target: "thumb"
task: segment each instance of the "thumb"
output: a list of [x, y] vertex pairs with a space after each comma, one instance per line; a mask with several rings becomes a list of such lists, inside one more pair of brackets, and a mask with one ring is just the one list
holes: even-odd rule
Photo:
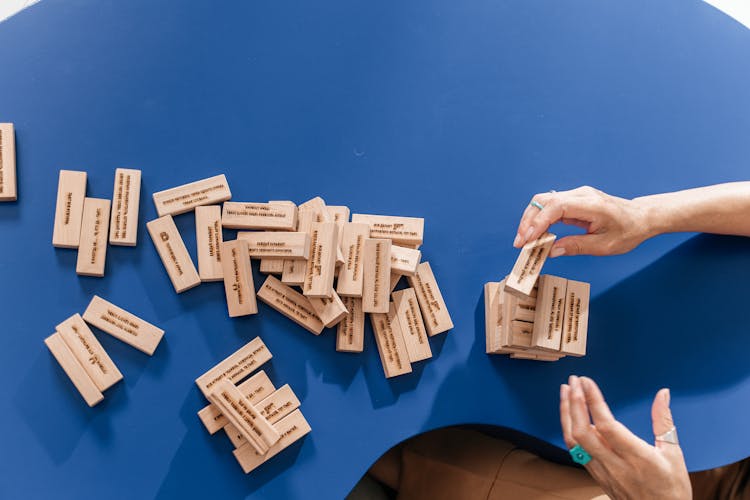
[[[654, 436], [658, 436], [667, 432], [675, 426], [670, 408], [670, 393], [669, 389], [665, 388], [657, 392], [652, 405], [652, 424]], [[657, 440], [654, 445], [658, 448], [666, 446], [674, 446]]]
[[562, 255], [570, 256], [581, 255], [600, 255], [605, 254], [602, 236], [590, 234], [577, 235], [567, 236], [558, 240], [554, 245], [550, 253], [550, 257], [558, 257]]

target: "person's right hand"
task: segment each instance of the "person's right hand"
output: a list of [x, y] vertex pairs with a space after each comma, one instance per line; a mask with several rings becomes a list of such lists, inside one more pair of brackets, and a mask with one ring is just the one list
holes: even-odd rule
[[585, 234], [567, 236], [556, 241], [550, 253], [551, 257], [586, 254], [591, 255], [614, 255], [628, 252], [649, 237], [646, 210], [634, 201], [609, 195], [592, 187], [584, 186], [569, 191], [542, 193], [535, 195], [532, 199], [542, 205], [543, 210], [529, 204], [521, 219], [513, 246], [519, 248], [543, 235], [553, 223], [561, 222], [577, 226], [585, 230]]

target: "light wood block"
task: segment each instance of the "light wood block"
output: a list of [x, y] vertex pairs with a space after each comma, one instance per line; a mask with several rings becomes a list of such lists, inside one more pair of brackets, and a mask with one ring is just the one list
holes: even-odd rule
[[[280, 388], [263, 400], [253, 404], [260, 415], [267, 419], [270, 424], [275, 424], [286, 416], [290, 414], [300, 406], [300, 402], [288, 384], [286, 384]], [[235, 447], [238, 448], [248, 442], [239, 430], [231, 423], [224, 427], [225, 432]]]
[[337, 293], [344, 297], [361, 297], [363, 289], [363, 270], [364, 244], [365, 240], [369, 238], [369, 226], [365, 224], [344, 223], [343, 226], [341, 247], [344, 255], [345, 261], [339, 270], [337, 285]]
[[259, 268], [260, 272], [267, 274], [275, 274], [279, 275], [283, 274], [284, 266], [285, 259], [277, 258], [261, 258]]
[[364, 241], [362, 264], [363, 270], [363, 289], [362, 296], [364, 313], [387, 313], [389, 306], [391, 263], [391, 241], [387, 239], [377, 239], [369, 238]]
[[348, 314], [348, 310], [336, 292], [333, 293], [331, 298], [309, 298], [311, 306], [320, 320], [328, 328], [335, 326]]
[[590, 287], [589, 283], [571, 280], [568, 280], [566, 292], [564, 321], [563, 325], [561, 351], [563, 353], [575, 356], [584, 356], [586, 351], [589, 309]]
[[[336, 210], [332, 210], [326, 205], [324, 200], [320, 197], [316, 197], [300, 205], [300, 209], [311, 210], [313, 213], [313, 222], [321, 223], [322, 222], [339, 222], [335, 220], [336, 216]], [[336, 260], [338, 266], [344, 263], [344, 257], [341, 249], [337, 247]], [[339, 232], [340, 230], [340, 224], [339, 226]], [[340, 236], [339, 238], [339, 244], [340, 242]]]
[[136, 246], [137, 240], [141, 182], [141, 171], [136, 169], [117, 168], [115, 172], [111, 215], [109, 241], [110, 245]]
[[500, 335], [502, 327], [502, 298], [505, 294], [500, 292], [505, 283], [501, 282], [487, 282], [484, 286], [485, 322], [486, 346], [486, 353], [491, 354], [502, 348], [500, 341]]
[[188, 212], [198, 206], [213, 205], [231, 199], [231, 192], [224, 174], [215, 176], [154, 193], [153, 199], [159, 218], [168, 215], [176, 215]]
[[528, 322], [516, 320], [511, 320], [511, 346], [514, 347], [531, 348], [532, 344], [533, 324]]
[[17, 191], [15, 141], [14, 123], [0, 123], [0, 202], [17, 201]]
[[279, 203], [225, 202], [223, 206], [222, 219], [222, 227], [233, 229], [275, 230], [284, 231], [294, 231], [297, 224], [297, 206]]
[[110, 212], [110, 200], [86, 197], [84, 201], [80, 238], [76, 268], [76, 273], [80, 275], [98, 277], [103, 277], [105, 272], [107, 246]]
[[86, 196], [87, 173], [80, 171], [60, 170], [59, 175], [57, 196], [53, 235], [53, 246], [60, 248], [79, 248], [84, 200]]
[[199, 274], [201, 281], [206, 282], [223, 280], [222, 251], [223, 236], [221, 222], [221, 207], [217, 205], [195, 207], [196, 242]]
[[336, 350], [340, 352], [362, 352], [364, 344], [364, 329], [365, 315], [362, 309], [362, 302], [361, 298], [353, 297], [343, 297], [342, 301], [348, 312], [348, 313], [338, 324]]
[[395, 275], [392, 271], [391, 273], [390, 280], [389, 289], [391, 293], [394, 291], [398, 284], [401, 279], [402, 275], [396, 274]]
[[336, 223], [338, 227], [337, 258], [336, 266], [342, 266], [346, 261], [342, 245], [343, 233], [342, 233], [344, 225], [349, 222], [350, 211], [348, 207], [344, 206], [333, 206], [327, 205], [327, 210], [331, 221]]
[[176, 292], [181, 293], [200, 284], [201, 280], [171, 215], [166, 215], [147, 223], [147, 228], [153, 242]]
[[303, 285], [303, 294], [308, 297], [327, 298], [332, 296], [338, 237], [338, 228], [334, 222], [312, 223], [310, 239], [310, 256], [307, 262], [305, 278]]
[[104, 391], [119, 381], [123, 378], [121, 373], [79, 314], [76, 314], [56, 326], [56, 330], [78, 360], [88, 375], [100, 391]]
[[240, 239], [222, 242], [222, 264], [224, 279], [224, 286], [229, 317], [237, 317], [255, 314], [258, 312], [250, 259], [248, 252], [247, 244]]
[[305, 232], [274, 232], [270, 231], [260, 232], [252, 232], [240, 231], [237, 235], [237, 239], [247, 242], [250, 258], [262, 259], [260, 258], [275, 257], [284, 259], [295, 260], [308, 260], [310, 249], [310, 235]]
[[[275, 391], [275, 387], [265, 372], [261, 370], [244, 381], [237, 386], [246, 399], [253, 404], [259, 402], [267, 397]], [[224, 416], [220, 408], [211, 403], [198, 411], [198, 416], [210, 434], [214, 434], [229, 424], [229, 420]]]
[[318, 335], [322, 332], [324, 325], [315, 313], [309, 299], [303, 295], [284, 284], [273, 276], [269, 275], [257, 293], [257, 297], [262, 301], [312, 333]]
[[381, 361], [386, 378], [402, 375], [412, 371], [411, 365], [403, 334], [396, 314], [395, 305], [391, 302], [388, 313], [372, 313], [370, 317], [373, 330]]
[[164, 334], [163, 330], [125, 310], [99, 297], [95, 294], [83, 315], [84, 321], [151, 356], [160, 342]]
[[90, 408], [94, 406], [103, 400], [104, 396], [97, 386], [84, 369], [82, 364], [78, 360], [62, 338], [60, 334], [56, 332], [45, 339], [44, 341], [50, 351]]
[[367, 223], [370, 227], [370, 238], [384, 238], [392, 240], [393, 243], [404, 246], [409, 245], [421, 245], [423, 241], [424, 227], [424, 218], [388, 216], [363, 214], [352, 214], [352, 222], [359, 223]]
[[530, 303], [527, 301], [523, 301], [519, 300], [516, 306], [513, 317], [512, 319], [529, 322], [533, 322], [535, 317], [536, 305], [535, 303]]
[[539, 288], [534, 319], [534, 327], [532, 345], [537, 348], [556, 351], [560, 351], [564, 319], [567, 279], [549, 275], [541, 275], [539, 279]]
[[[288, 285], [293, 285], [302, 286], [304, 282], [307, 268], [307, 261], [291, 260], [285, 260], [281, 280], [282, 282]], [[298, 210], [298, 219], [297, 232], [304, 232], [310, 235], [312, 225], [315, 215], [313, 210], [301, 205]]]
[[415, 275], [421, 259], [421, 252], [418, 250], [396, 245], [392, 245], [391, 250], [391, 272], [400, 275]]
[[506, 280], [505, 291], [522, 298], [530, 296], [540, 274], [545, 261], [548, 256], [556, 237], [553, 233], [546, 233], [538, 239], [528, 243], [523, 247], [517, 260], [509, 276]]
[[540, 361], [545, 361], [549, 362], [556, 361], [565, 356], [563, 356], [546, 353], [520, 352], [515, 353], [510, 353], [510, 357], [514, 359], [522, 359]]
[[425, 261], [418, 266], [417, 274], [413, 276], [407, 276], [410, 287], [414, 288], [416, 294], [418, 299], [428, 333], [431, 336], [447, 331], [453, 328], [453, 323], [429, 263]]
[[233, 451], [235, 457], [246, 474], [255, 469], [265, 462], [278, 454], [306, 435], [311, 432], [311, 428], [300, 411], [296, 410], [275, 424], [275, 428], [280, 436], [279, 441], [273, 446], [268, 451], [265, 455], [260, 454], [248, 443]]
[[222, 380], [226, 379], [236, 384], [245, 378], [253, 371], [257, 369], [272, 358], [271, 353], [263, 342], [260, 337], [256, 337], [218, 364], [196, 379], [196, 383], [203, 394], [207, 397], [214, 390], [214, 386]]
[[409, 359], [412, 363], [426, 359], [431, 358], [432, 354], [427, 333], [414, 289], [409, 288], [392, 293], [393, 303], [406, 346]]

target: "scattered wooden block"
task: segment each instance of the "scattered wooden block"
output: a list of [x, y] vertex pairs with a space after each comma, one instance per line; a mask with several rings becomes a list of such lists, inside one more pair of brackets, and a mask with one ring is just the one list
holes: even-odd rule
[[227, 379], [234, 384], [238, 383], [253, 371], [257, 369], [263, 364], [271, 359], [272, 355], [260, 337], [256, 337], [244, 346], [196, 379], [196, 383], [203, 394], [207, 397], [214, 390], [214, 386], [222, 380]]
[[180, 293], [201, 284], [201, 280], [198, 274], [171, 215], [166, 215], [147, 223], [147, 228], [153, 242], [176, 292]]
[[311, 306], [320, 320], [328, 328], [335, 326], [348, 314], [348, 310], [336, 292], [333, 292], [331, 298], [309, 298]]
[[136, 169], [117, 168], [115, 172], [112, 205], [109, 240], [110, 245], [137, 246], [137, 236], [141, 181], [141, 171]]
[[391, 269], [391, 241], [387, 239], [378, 239], [368, 238], [364, 242], [362, 262], [363, 272], [363, 290], [362, 295], [363, 311], [367, 313], [387, 313], [389, 306], [389, 289]]
[[255, 314], [258, 312], [251, 266], [247, 244], [240, 239], [222, 242], [222, 267], [224, 279], [224, 285], [229, 316], [236, 317]]
[[[325, 202], [322, 198], [318, 196], [300, 205], [300, 208], [312, 211], [313, 215], [313, 219], [312, 222], [322, 223], [323, 222], [336, 222], [336, 212], [341, 213], [341, 210], [337, 210], [337, 207], [332, 207], [335, 209], [331, 211], [331, 207], [326, 206]], [[344, 261], [344, 257], [341, 249], [337, 246], [336, 259], [337, 265], [341, 265]], [[346, 218], [348, 219], [348, 208], [347, 210]], [[340, 224], [337, 224], [340, 232]], [[340, 244], [340, 236], [338, 241]]]
[[76, 273], [80, 275], [98, 277], [104, 277], [106, 257], [110, 210], [110, 200], [86, 197], [84, 201], [78, 255], [76, 267]]
[[352, 222], [359, 223], [367, 223], [370, 227], [370, 237], [391, 239], [393, 243], [403, 246], [410, 245], [421, 245], [423, 241], [424, 225], [424, 219], [420, 218], [359, 214], [352, 214]]
[[84, 201], [86, 193], [87, 173], [79, 171], [60, 170], [59, 177], [53, 235], [53, 246], [60, 248], [79, 248]]
[[555, 351], [560, 351], [565, 309], [565, 301], [568, 279], [549, 275], [541, 275], [539, 279], [539, 288], [534, 319], [534, 327], [532, 345], [537, 348]]
[[13, 123], [0, 123], [0, 202], [13, 201], [17, 201], [16, 157], [15, 152], [15, 136]]
[[336, 259], [336, 253], [338, 237], [338, 228], [334, 222], [312, 223], [310, 243], [310, 256], [307, 262], [305, 278], [303, 285], [303, 294], [308, 297], [327, 298], [333, 295], [333, 283]]
[[[307, 268], [307, 261], [291, 260], [284, 260], [284, 265], [281, 280], [284, 284], [301, 286], [304, 282]], [[298, 220], [297, 231], [310, 234], [313, 221], [315, 215], [312, 209], [300, 205], [298, 212]]]
[[426, 359], [431, 358], [432, 354], [426, 330], [416, 295], [412, 287], [392, 293], [393, 303], [405, 342], [409, 359], [412, 363]]
[[386, 378], [402, 375], [412, 371], [408, 353], [402, 331], [396, 314], [395, 305], [391, 302], [388, 313], [372, 313], [370, 317], [375, 338], [381, 360]]
[[195, 207], [196, 242], [198, 262], [199, 278], [204, 282], [223, 280], [222, 256], [221, 251], [223, 240], [223, 236], [221, 222], [221, 208], [217, 205]]
[[233, 229], [277, 230], [286, 231], [294, 231], [297, 223], [297, 207], [283, 203], [261, 203], [227, 202], [223, 204], [222, 221], [223, 227]]
[[261, 258], [259, 268], [260, 272], [267, 274], [274, 274], [281, 275], [283, 272], [285, 259], [279, 258]]
[[564, 324], [562, 332], [562, 337], [561, 352], [575, 356], [583, 356], [586, 352], [590, 290], [590, 285], [584, 282], [568, 280], [566, 294]]
[[454, 326], [429, 263], [425, 261], [420, 264], [417, 269], [417, 273], [413, 276], [406, 276], [411, 287], [415, 290], [424, 319], [425, 325], [430, 336], [433, 336], [451, 329]]
[[390, 280], [389, 289], [391, 293], [394, 291], [398, 284], [402, 276], [403, 275], [395, 274], [391, 272]]
[[343, 297], [342, 301], [348, 313], [338, 324], [336, 350], [340, 352], [362, 352], [364, 344], [364, 327], [365, 315], [362, 309], [362, 302], [361, 298], [353, 297]]
[[392, 245], [391, 250], [391, 272], [400, 275], [415, 275], [421, 259], [421, 252], [418, 250], [396, 245]]
[[99, 297], [95, 294], [83, 315], [83, 320], [120, 340], [151, 356], [163, 337], [164, 331], [148, 322], [117, 306]]
[[312, 333], [318, 335], [322, 332], [324, 325], [315, 313], [309, 299], [303, 295], [284, 284], [273, 276], [268, 276], [266, 280], [258, 291], [257, 296], [259, 299]]
[[242, 231], [237, 233], [237, 239], [247, 242], [248, 249], [250, 257], [259, 259], [271, 257], [282, 258], [278, 261], [283, 263], [283, 259], [294, 260], [308, 260], [310, 249], [310, 237], [308, 233], [304, 232], [274, 232], [270, 231], [262, 232], [248, 232]]
[[231, 192], [224, 174], [215, 176], [158, 192], [153, 194], [153, 199], [159, 218], [168, 215], [176, 215], [188, 212], [199, 206], [216, 204], [231, 199]]
[[260, 454], [248, 443], [233, 451], [235, 457], [245, 473], [249, 473], [266, 461], [270, 459], [309, 433], [311, 429], [307, 421], [299, 410], [295, 410], [290, 414], [276, 423], [275, 428], [280, 436], [279, 441], [269, 449], [265, 455]]
[[60, 334], [56, 332], [44, 340], [45, 343], [50, 351], [90, 408], [94, 406], [103, 400], [104, 396], [97, 386], [84, 369], [82, 365], [62, 338]]
[[121, 373], [78, 313], [56, 326], [56, 330], [99, 390], [103, 391], [115, 384], [123, 378]]
[[[246, 399], [253, 404], [261, 401], [275, 391], [275, 387], [265, 372], [261, 370], [237, 386], [237, 387]], [[224, 416], [220, 408], [211, 403], [198, 411], [198, 416], [210, 434], [214, 434], [229, 424], [229, 420]]]
[[511, 273], [506, 280], [505, 291], [522, 298], [530, 296], [540, 274], [545, 261], [556, 238], [555, 234], [546, 233], [538, 239], [524, 245]]
[[484, 287], [485, 321], [486, 343], [486, 353], [490, 354], [494, 353], [502, 348], [500, 337], [502, 329], [502, 298], [504, 294], [501, 290], [505, 282], [487, 282]]
[[344, 265], [339, 269], [337, 287], [338, 294], [345, 297], [361, 297], [363, 289], [363, 261], [364, 243], [369, 234], [369, 226], [365, 224], [345, 223], [343, 226], [341, 246], [345, 260]]
[[[288, 384], [286, 384], [280, 388], [266, 398], [256, 403], [251, 402], [262, 417], [266, 418], [269, 423], [273, 425], [285, 417], [290, 414], [300, 406], [300, 402]], [[238, 448], [248, 442], [239, 430], [234, 425], [230, 423], [223, 428], [235, 447]]]

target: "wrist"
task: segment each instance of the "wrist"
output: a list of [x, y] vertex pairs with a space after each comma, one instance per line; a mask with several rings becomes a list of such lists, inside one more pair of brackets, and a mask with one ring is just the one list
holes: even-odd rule
[[635, 209], [637, 223], [644, 241], [655, 236], [668, 232], [670, 227], [669, 216], [668, 210], [652, 196], [646, 196], [632, 199], [631, 201]]

